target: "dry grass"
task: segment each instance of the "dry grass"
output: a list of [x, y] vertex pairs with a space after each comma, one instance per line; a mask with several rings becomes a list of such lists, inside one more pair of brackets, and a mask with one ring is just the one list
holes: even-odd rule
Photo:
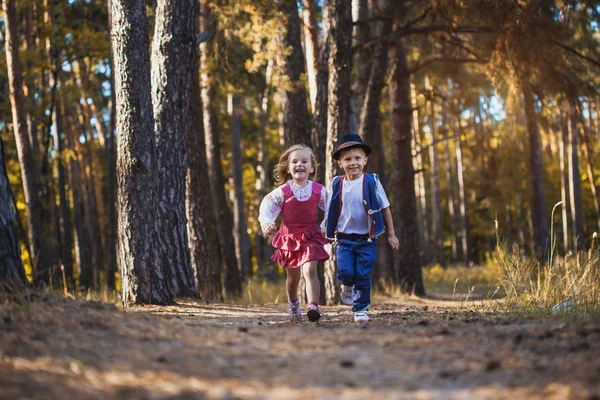
[[586, 317], [595, 316], [600, 316], [600, 252], [593, 243], [590, 249], [586, 252], [570, 253], [565, 257], [555, 257], [550, 253], [549, 261], [542, 263], [524, 255], [518, 247], [514, 246], [508, 248], [500, 243], [497, 247], [496, 256], [498, 262], [502, 267], [503, 274], [501, 282], [507, 296], [504, 305], [508, 311], [529, 313], [545, 315], [570, 314]]

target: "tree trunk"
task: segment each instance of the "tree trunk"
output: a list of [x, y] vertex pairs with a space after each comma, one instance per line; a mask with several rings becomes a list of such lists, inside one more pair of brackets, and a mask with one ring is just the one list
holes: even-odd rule
[[561, 132], [559, 136], [559, 154], [561, 191], [562, 211], [561, 213], [562, 217], [563, 243], [563, 249], [565, 256], [569, 250], [569, 243], [568, 239], [569, 235], [568, 226], [568, 209], [569, 205], [568, 192], [568, 184], [569, 180], [568, 173], [568, 169], [565, 167], [567, 158], [566, 151], [569, 140], [568, 138], [569, 134], [568, 121], [563, 112], [562, 107], [559, 107], [559, 116]]
[[581, 250], [584, 242], [583, 231], [583, 222], [581, 196], [581, 184], [579, 168], [578, 147], [578, 142], [579, 130], [577, 124], [577, 101], [574, 95], [568, 95], [569, 107], [569, 127], [568, 158], [569, 186], [571, 203], [572, 228], [573, 242], [575, 250]]
[[167, 280], [162, 249], [157, 230], [156, 207], [158, 203], [156, 192], [156, 168], [153, 113], [151, 96], [149, 48], [149, 40], [144, 3], [133, 0], [113, 0], [112, 7], [113, 24], [111, 33], [114, 64], [116, 100], [117, 130], [117, 170], [118, 216], [119, 263], [121, 272], [122, 300], [124, 304], [134, 303], [163, 304], [172, 303], [172, 293]]
[[[371, 66], [361, 111], [358, 132], [365, 142], [371, 146], [374, 151], [369, 157], [368, 170], [379, 174], [381, 185], [389, 191], [386, 169], [386, 160], [381, 131], [381, 116], [380, 107], [383, 88], [384, 88], [388, 63], [388, 57], [389, 41], [381, 43], [375, 51], [375, 57]], [[390, 248], [385, 241], [379, 241], [377, 249], [377, 263], [373, 273], [373, 282], [378, 285], [393, 278], [393, 260]], [[392, 20], [386, 20], [382, 29], [382, 35], [387, 35], [391, 32]]]
[[298, 9], [296, 0], [280, 0], [279, 4], [281, 11], [288, 17], [287, 29], [284, 41], [285, 47], [291, 47], [291, 53], [286, 57], [285, 68], [287, 77], [291, 86], [285, 89], [282, 106], [284, 115], [283, 123], [284, 137], [284, 144], [286, 148], [296, 144], [302, 143], [308, 145], [310, 141], [309, 121], [307, 107], [307, 95], [304, 81], [301, 78], [306, 71], [305, 66], [305, 60], [301, 40], [301, 22], [298, 13]]
[[[316, 179], [319, 182], [323, 182], [327, 185], [331, 184], [325, 180], [325, 168], [323, 162], [326, 158], [327, 129], [328, 123], [328, 96], [329, 74], [328, 64], [330, 49], [330, 41], [329, 36], [326, 36], [322, 43], [319, 54], [318, 65], [316, 106], [315, 115], [315, 126], [312, 132], [311, 141], [316, 158], [319, 162]], [[324, 7], [324, 19], [323, 26], [328, 25], [327, 13]], [[325, 33], [329, 31], [324, 28]]]
[[186, 134], [189, 122], [190, 83], [195, 49], [195, 26], [198, 13], [198, 0], [179, 0], [175, 2], [164, 0], [158, 0], [156, 8], [155, 30], [152, 46], [152, 100], [155, 119], [156, 163], [159, 184], [157, 188], [158, 200], [157, 216], [165, 267], [171, 265], [166, 271], [176, 297], [197, 297], [193, 270], [191, 265], [187, 231], [187, 221], [185, 204], [186, 172]]
[[[231, 250], [235, 248], [235, 242], [233, 236], [233, 216], [228, 206], [220, 152], [221, 148], [216, 109], [216, 89], [214, 77], [209, 74], [215, 73], [212, 63], [215, 56], [215, 52], [212, 40], [201, 43], [201, 61], [202, 99], [207, 158], [209, 170], [210, 183], [217, 219], [217, 228], [222, 258], [225, 264], [225, 289], [227, 294], [234, 297], [241, 294], [241, 283], [236, 256]], [[207, 21], [211, 21], [211, 10], [207, 3], [203, 3], [202, 7], [203, 23], [203, 31], [210, 29], [216, 29], [216, 26], [209, 26]]]
[[472, 244], [469, 232], [469, 226], [467, 214], [467, 209], [464, 179], [464, 172], [462, 152], [462, 129], [460, 121], [460, 111], [457, 106], [455, 118], [456, 129], [455, 138], [455, 146], [456, 166], [458, 186], [459, 216], [460, 220], [461, 240], [461, 244], [464, 262], [466, 266], [469, 266], [472, 260]]
[[319, 47], [318, 38], [317, 11], [316, 0], [303, 0], [303, 20], [304, 38], [306, 53], [307, 75], [308, 75], [309, 91], [311, 107], [314, 113], [316, 112], [317, 82], [318, 60]]
[[[359, 104], [365, 104], [365, 95], [368, 89], [368, 84], [371, 78], [373, 65], [376, 61], [372, 59], [381, 49], [373, 51], [369, 48], [359, 51], [356, 55], [356, 61], [355, 65], [356, 73], [356, 77], [353, 83], [353, 91]], [[370, 16], [369, 0], [352, 0], [353, 16], [353, 22], [362, 21], [354, 26], [354, 36], [358, 43], [367, 43], [373, 36], [370, 24], [362, 22], [368, 20]], [[392, 27], [389, 18], [384, 23]], [[388, 41], [381, 44], [387, 48]], [[385, 76], [381, 76], [381, 79], [385, 79]]]
[[[394, 267], [396, 281], [404, 292], [413, 292], [417, 295], [424, 295], [425, 291], [422, 279], [419, 251], [418, 226], [416, 219], [417, 212], [414, 185], [414, 172], [411, 153], [411, 120], [412, 114], [410, 92], [410, 79], [406, 53], [403, 39], [398, 39], [390, 43], [389, 56], [391, 62], [395, 64], [395, 68], [392, 74], [389, 86], [391, 114], [391, 148], [392, 172], [391, 181], [394, 192], [392, 210], [394, 218], [396, 235], [400, 241], [399, 254], [394, 259]], [[405, 17], [404, 4], [396, 2], [394, 12], [394, 24], [393, 31], [401, 30]]]
[[590, 188], [592, 196], [592, 199], [596, 213], [596, 217], [598, 229], [600, 233], [600, 205], [597, 192], [595, 175], [593, 167], [593, 159], [592, 148], [589, 144], [589, 127], [586, 125], [581, 112], [581, 104], [577, 101], [577, 116], [582, 128], [581, 133], [581, 140], [582, 138], [581, 146], [586, 162], [586, 168], [588, 179], [590, 183]]
[[21, 256], [20, 245], [16, 229], [16, 216], [15, 212], [12, 193], [5, 165], [4, 144], [0, 137], [0, 286], [8, 285], [9, 288], [18, 288], [27, 283], [23, 262]]
[[453, 168], [450, 149], [450, 132], [447, 127], [448, 125], [448, 118], [444, 118], [443, 124], [444, 128], [445, 145], [446, 177], [448, 188], [448, 212], [450, 220], [451, 236], [452, 263], [458, 261], [458, 242], [457, 225], [455, 209], [455, 196], [454, 179], [452, 171]]
[[79, 287], [88, 287], [92, 274], [92, 269], [89, 252], [90, 245], [88, 235], [85, 229], [86, 221], [83, 219], [87, 218], [84, 209], [83, 185], [81, 177], [81, 166], [79, 160], [79, 152], [76, 145], [77, 140], [75, 124], [69, 108], [66, 104], [66, 100], [63, 96], [62, 102], [63, 116], [63, 124], [67, 153], [69, 154], [67, 163], [70, 187], [72, 192], [75, 254], [75, 259], [78, 269]]
[[39, 283], [41, 277], [48, 274], [50, 258], [47, 256], [44, 235], [44, 222], [41, 217], [42, 213], [42, 205], [37, 191], [39, 187], [39, 178], [36, 164], [27, 129], [27, 121], [25, 109], [23, 87], [23, 73], [19, 50], [15, 4], [14, 0], [3, 0], [3, 6], [5, 30], [5, 44], [8, 80], [13, 121], [13, 131], [15, 138], [22, 179], [28, 222], [28, 237], [30, 245], [30, 256], [32, 264], [34, 280]]
[[242, 108], [241, 100], [238, 95], [233, 94], [229, 94], [229, 107], [231, 114], [232, 165], [232, 175], [233, 179], [234, 233], [236, 258], [238, 259], [242, 282], [246, 282], [251, 273], [250, 254], [250, 242], [248, 234], [245, 213], [245, 207], [243, 183], [242, 136], [242, 124], [241, 120]]
[[202, 300], [219, 302], [223, 300], [223, 291], [221, 279], [222, 262], [218, 238], [214, 233], [217, 229], [211, 192], [208, 174], [203, 122], [202, 117], [203, 108], [200, 90], [199, 73], [199, 54], [196, 54], [193, 66], [193, 71], [190, 82], [191, 89], [190, 100], [190, 123], [186, 137], [187, 156], [186, 199], [187, 225], [191, 259], [191, 264], [196, 274], [196, 285]]
[[62, 119], [63, 113], [62, 100], [59, 100], [54, 114], [55, 117], [54, 122], [56, 129], [55, 142], [56, 140], [57, 160], [58, 188], [60, 205], [59, 214], [60, 236], [61, 241], [60, 250], [60, 258], [64, 271], [65, 277], [69, 277], [67, 283], [68, 289], [74, 289], [74, 283], [71, 279], [73, 275], [73, 260], [72, 256], [73, 240], [73, 228], [71, 218], [71, 209], [67, 193], [67, 178], [65, 168], [65, 163], [67, 159], [64, 143], [65, 139], [64, 126]]
[[533, 233], [535, 236], [535, 253], [538, 257], [542, 257], [546, 249], [548, 242], [548, 221], [543, 178], [543, 167], [540, 137], [534, 109], [534, 101], [532, 92], [528, 82], [522, 81], [522, 89], [524, 98], [525, 116], [529, 135], [530, 155], [530, 171], [532, 182], [533, 195], [532, 200], [532, 211]]
[[419, 116], [418, 105], [416, 95], [415, 85], [411, 84], [412, 125], [411, 151], [415, 173], [414, 177], [415, 195], [418, 199], [417, 204], [417, 216], [419, 232], [419, 242], [422, 256], [422, 262], [426, 264], [430, 262], [430, 242], [429, 229], [426, 192], [422, 157], [421, 132], [419, 122]]
[[[105, 139], [105, 151], [107, 171], [106, 174], [106, 195], [105, 193], [107, 217], [105, 228], [105, 246], [104, 263], [106, 285], [109, 290], [114, 290], [115, 286], [117, 267], [117, 215], [116, 192], [116, 150], [115, 141], [116, 127], [115, 123], [116, 117], [116, 104], [114, 78], [114, 72], [110, 75], [111, 97], [109, 105], [110, 113], [110, 120], [109, 133]], [[112, 25], [112, 9], [111, 4], [112, 0], [107, 0], [108, 10], [109, 30]], [[113, 58], [110, 56], [110, 70], [114, 71], [114, 65]]]

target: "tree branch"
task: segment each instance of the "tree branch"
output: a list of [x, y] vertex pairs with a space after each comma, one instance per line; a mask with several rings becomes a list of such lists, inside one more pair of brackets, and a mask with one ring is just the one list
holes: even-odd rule
[[501, 31], [500, 29], [491, 27], [457, 27], [449, 25], [433, 25], [429, 26], [408, 28], [405, 27], [389, 35], [379, 37], [353, 47], [353, 52], [361, 51], [373, 46], [374, 46], [383, 41], [389, 41], [415, 34], [427, 34], [437, 32], [460, 33], [475, 33], [473, 34], [486, 33], [494, 34]]
[[417, 63], [411, 70], [410, 68], [410, 73], [413, 74], [419, 70], [425, 67], [438, 62], [463, 63], [477, 63], [484, 64], [488, 62], [488, 60], [482, 60], [478, 58], [464, 58], [442, 57], [432, 57], [420, 63]]
[[595, 66], [600, 67], [600, 62], [596, 60], [581, 53], [575, 49], [558, 41], [554, 39], [550, 38], [551, 41], [564, 49], [589, 62], [590, 62], [595, 65]]

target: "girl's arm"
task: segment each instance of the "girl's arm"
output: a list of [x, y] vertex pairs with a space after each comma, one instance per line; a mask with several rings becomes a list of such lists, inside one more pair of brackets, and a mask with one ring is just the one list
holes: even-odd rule
[[278, 187], [265, 196], [260, 204], [258, 221], [259, 220], [263, 234], [267, 236], [275, 233], [277, 230], [275, 223], [276, 218], [279, 216], [284, 199], [283, 193], [280, 187]]

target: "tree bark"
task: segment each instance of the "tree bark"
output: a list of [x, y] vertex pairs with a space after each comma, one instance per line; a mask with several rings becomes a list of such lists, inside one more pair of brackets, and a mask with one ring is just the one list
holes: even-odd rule
[[[117, 268], [117, 223], [116, 184], [116, 149], [115, 142], [116, 126], [115, 122], [116, 118], [116, 103], [114, 77], [114, 72], [110, 75], [111, 97], [109, 105], [110, 115], [110, 123], [107, 137], [105, 139], [105, 151], [107, 171], [106, 172], [106, 191], [105, 195], [107, 216], [105, 228], [105, 244], [104, 265], [106, 284], [110, 290], [115, 290]], [[112, 0], [107, 0], [108, 12], [109, 30], [112, 25], [112, 8], [111, 4]], [[114, 65], [113, 58], [110, 56], [110, 70], [114, 71]]]
[[158, 0], [156, 8], [155, 30], [152, 46], [152, 98], [154, 117], [154, 127], [156, 146], [156, 168], [159, 184], [157, 188], [158, 200], [157, 217], [165, 266], [170, 265], [167, 269], [167, 276], [172, 286], [175, 296], [190, 297], [197, 297], [193, 270], [191, 265], [187, 229], [187, 220], [185, 204], [186, 174], [186, 137], [189, 121], [190, 84], [195, 46], [195, 26], [198, 13], [198, 0], [180, 0], [173, 2], [166, 0]]
[[245, 213], [245, 207], [243, 181], [242, 139], [242, 124], [241, 120], [242, 108], [241, 100], [238, 95], [233, 94], [229, 94], [229, 106], [231, 114], [232, 166], [233, 187], [234, 225], [235, 252], [240, 266], [240, 273], [242, 281], [246, 282], [251, 273], [250, 254], [250, 242], [248, 234]]
[[595, 182], [596, 182], [593, 165], [593, 159], [592, 148], [589, 144], [589, 140], [590, 134], [589, 130], [590, 128], [586, 125], [582, 115], [581, 109], [582, 109], [581, 105], [578, 100], [577, 105], [577, 119], [581, 125], [581, 146], [586, 163], [586, 168], [588, 179], [590, 183], [590, 188], [595, 211], [596, 211], [596, 217], [598, 230], [600, 233], [600, 203], [598, 197], [598, 193]]
[[191, 88], [190, 101], [190, 114], [191, 122], [186, 135], [186, 145], [188, 150], [187, 161], [186, 190], [186, 208], [188, 224], [187, 225], [192, 267], [196, 274], [196, 284], [198, 292], [203, 300], [219, 302], [223, 300], [223, 291], [221, 279], [222, 263], [219, 245], [218, 236], [214, 234], [217, 230], [211, 191], [206, 189], [210, 187], [207, 167], [206, 152], [202, 114], [203, 108], [200, 90], [199, 73], [199, 54], [195, 55], [190, 84]]
[[458, 243], [457, 228], [455, 206], [455, 196], [454, 179], [452, 171], [453, 168], [450, 149], [450, 132], [447, 127], [448, 125], [448, 118], [444, 118], [443, 124], [444, 126], [445, 145], [446, 177], [448, 188], [448, 212], [450, 220], [451, 234], [452, 263], [458, 261]]
[[20, 245], [16, 229], [16, 216], [15, 212], [12, 193], [5, 165], [4, 144], [0, 137], [0, 286], [8, 285], [8, 287], [18, 289], [27, 283], [23, 262], [21, 256]]
[[583, 231], [582, 200], [581, 202], [581, 182], [579, 168], [578, 143], [579, 130], [577, 124], [577, 101], [574, 94], [568, 95], [569, 109], [569, 127], [568, 158], [569, 187], [570, 193], [571, 216], [573, 221], [572, 228], [573, 244], [575, 250], [581, 250], [584, 242]]
[[525, 116], [529, 135], [530, 155], [530, 171], [532, 182], [532, 211], [533, 233], [535, 236], [535, 253], [538, 257], [542, 257], [548, 244], [548, 221], [543, 178], [543, 168], [542, 155], [540, 141], [540, 136], [535, 114], [533, 101], [533, 95], [528, 82], [522, 81], [522, 89], [524, 98]]
[[20, 167], [27, 212], [28, 225], [28, 237], [30, 245], [30, 256], [32, 264], [34, 280], [39, 283], [41, 277], [48, 274], [50, 260], [46, 253], [44, 234], [44, 223], [41, 218], [42, 212], [42, 205], [38, 193], [39, 177], [36, 164], [27, 129], [27, 120], [24, 106], [23, 79], [22, 63], [19, 54], [19, 47], [15, 4], [14, 0], [3, 0], [3, 6], [5, 30], [5, 44], [11, 108], [12, 108], [13, 128]]
[[[394, 189], [392, 208], [394, 219], [396, 235], [400, 241], [399, 254], [394, 259], [394, 267], [396, 281], [404, 292], [413, 292], [417, 295], [425, 295], [421, 271], [421, 263], [419, 255], [418, 225], [416, 219], [417, 212], [414, 185], [414, 172], [411, 153], [411, 121], [412, 113], [410, 93], [410, 78], [405, 47], [403, 39], [398, 39], [390, 44], [389, 55], [390, 61], [396, 65], [391, 77], [389, 88], [391, 112], [391, 148], [392, 168], [391, 185]], [[393, 32], [401, 29], [405, 18], [404, 3], [395, 3]]]
[[306, 53], [306, 59], [309, 88], [309, 92], [311, 107], [314, 114], [316, 111], [316, 100], [318, 88], [317, 83], [318, 60], [319, 48], [318, 34], [317, 17], [317, 9], [315, 0], [303, 0], [303, 20], [304, 38]]
[[119, 261], [121, 272], [122, 300], [124, 304], [171, 304], [173, 294], [168, 285], [161, 245], [158, 237], [156, 213], [157, 200], [156, 189], [156, 168], [154, 132], [154, 121], [151, 94], [148, 26], [147, 26], [144, 3], [133, 0], [112, 0], [112, 43], [115, 79], [117, 125], [117, 146], [118, 216]]
[[287, 29], [284, 41], [285, 47], [291, 47], [291, 51], [286, 59], [285, 66], [285, 72], [288, 79], [290, 87], [285, 90], [282, 107], [284, 115], [283, 123], [284, 139], [284, 146], [289, 147], [295, 144], [302, 143], [308, 145], [310, 142], [310, 136], [308, 112], [307, 107], [307, 95], [304, 81], [300, 78], [306, 73], [304, 53], [302, 48], [301, 35], [301, 22], [298, 13], [298, 9], [296, 0], [280, 0], [280, 5], [281, 11], [288, 17]]
[[[217, 219], [217, 228], [222, 258], [225, 264], [225, 280], [224, 285], [227, 294], [235, 297], [241, 294], [241, 283], [237, 260], [235, 254], [231, 249], [235, 248], [235, 242], [233, 236], [233, 217], [228, 205], [227, 197], [225, 191], [225, 179], [223, 173], [221, 158], [221, 148], [216, 107], [216, 86], [214, 74], [216, 70], [212, 64], [215, 56], [215, 51], [212, 40], [201, 43], [201, 63], [202, 99], [207, 158], [209, 170], [210, 185], [213, 197]], [[216, 29], [216, 24], [208, 23], [212, 20], [210, 8], [207, 3], [202, 3], [203, 31]]]
[[569, 130], [568, 125], [568, 120], [565, 116], [561, 107], [559, 107], [559, 118], [561, 131], [559, 137], [559, 154], [561, 191], [562, 211], [561, 213], [562, 217], [563, 243], [563, 249], [565, 256], [568, 252], [569, 248], [568, 211], [569, 207], [568, 190], [568, 185], [569, 179], [568, 174], [568, 170], [565, 166], [567, 161], [567, 157], [566, 150], [567, 152]]

